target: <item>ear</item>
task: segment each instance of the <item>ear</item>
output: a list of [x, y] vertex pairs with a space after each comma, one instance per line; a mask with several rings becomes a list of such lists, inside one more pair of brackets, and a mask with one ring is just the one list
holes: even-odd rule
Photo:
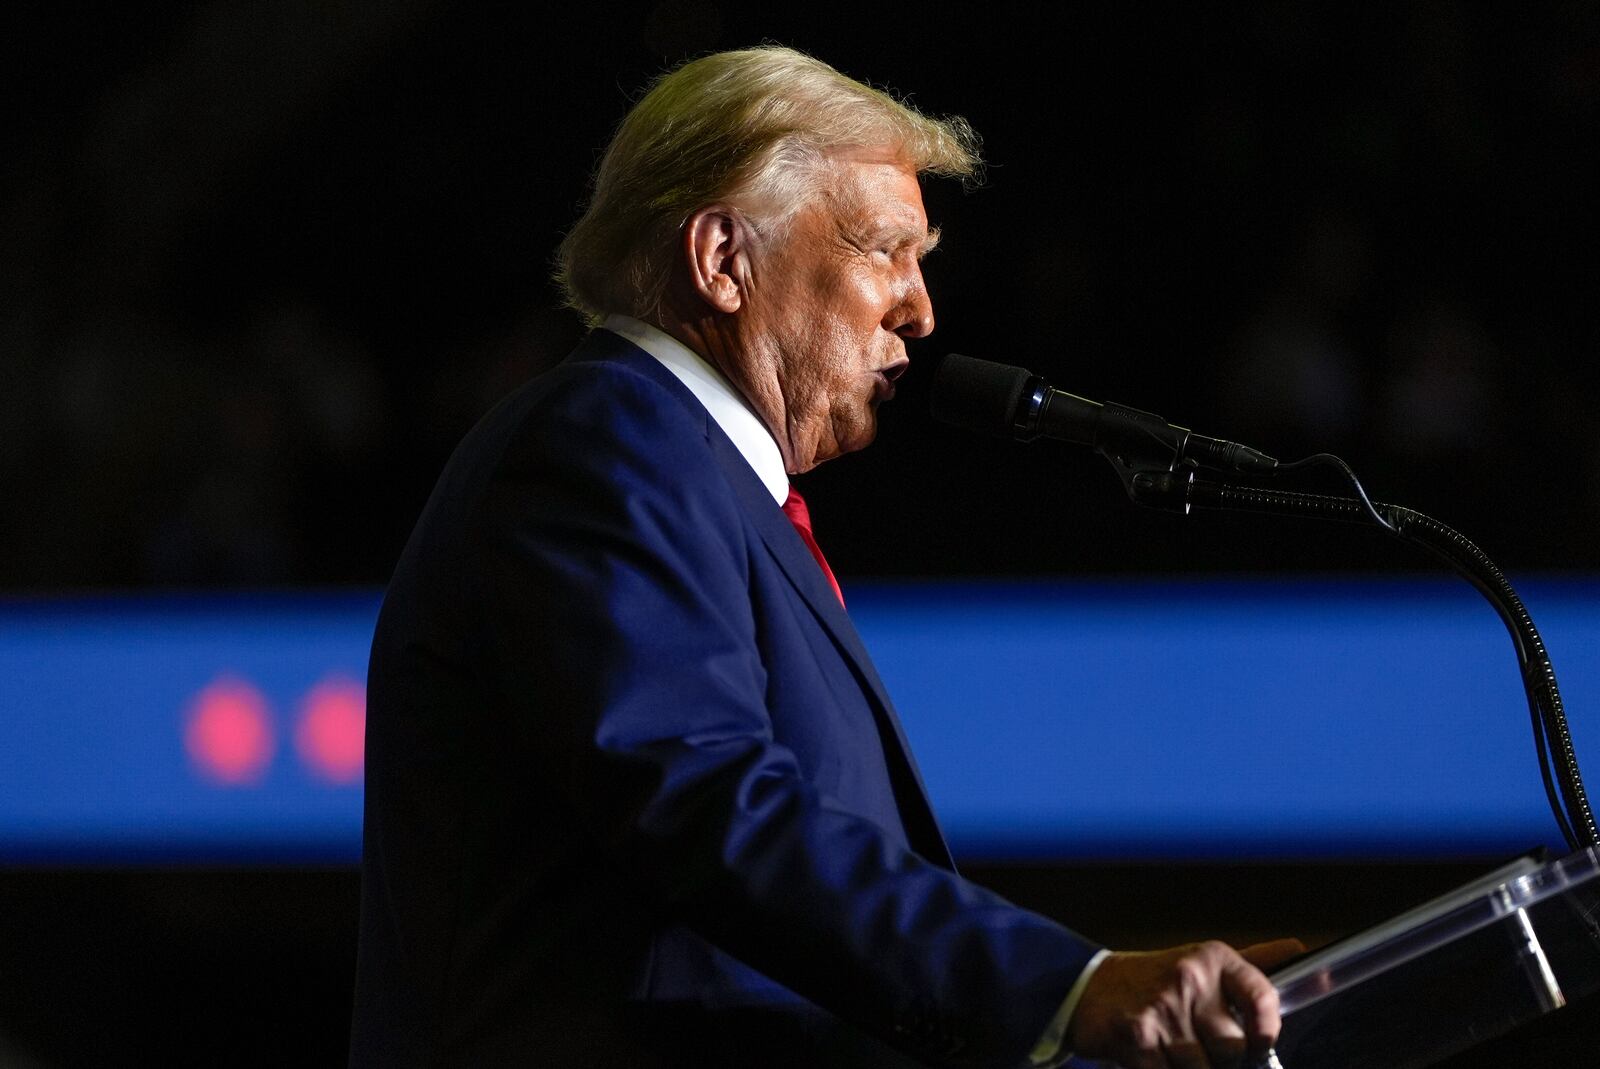
[[701, 299], [719, 311], [728, 314], [738, 311], [744, 302], [744, 287], [750, 275], [750, 261], [754, 235], [747, 221], [736, 211], [725, 206], [715, 205], [696, 211], [686, 222], [682, 231], [682, 249], [692, 286]]

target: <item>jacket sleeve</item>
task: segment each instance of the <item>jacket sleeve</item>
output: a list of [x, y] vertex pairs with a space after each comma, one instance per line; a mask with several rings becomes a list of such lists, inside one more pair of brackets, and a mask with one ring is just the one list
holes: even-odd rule
[[476, 536], [495, 580], [484, 593], [487, 658], [513, 722], [507, 744], [526, 748], [534, 773], [550, 777], [585, 837], [653, 901], [734, 956], [837, 1015], [939, 1065], [1022, 1065], [1097, 946], [911, 853], [875, 824], [821, 797], [774, 735], [764, 699], [768, 686], [749, 594], [749, 552], [738, 504], [710, 455], [704, 423], [660, 386], [627, 371], [611, 370], [612, 389], [558, 397], [511, 442], [475, 510]]

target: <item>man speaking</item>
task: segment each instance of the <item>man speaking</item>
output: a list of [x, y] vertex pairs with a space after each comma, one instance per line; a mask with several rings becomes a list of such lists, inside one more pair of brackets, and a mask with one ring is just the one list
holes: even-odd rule
[[904, 344], [935, 325], [919, 262], [937, 240], [924, 215], [918, 175], [970, 176], [978, 166], [973, 135], [961, 120], [934, 121], [798, 52], [771, 47], [706, 56], [660, 79], [622, 122], [597, 172], [592, 200], [561, 246], [560, 282], [597, 329], [557, 368], [510, 395], [469, 434], [446, 467], [397, 567], [380, 616], [370, 666], [362, 920], [351, 1057], [353, 1066], [1016, 1066], [1056, 1064], [1073, 1052], [1135, 1068], [1222, 1065], [1269, 1044], [1279, 1028], [1274, 990], [1259, 970], [1292, 948], [1272, 943], [1241, 954], [1215, 942], [1148, 954], [1114, 954], [956, 874], [892, 706], [860, 641], [788, 476], [867, 445], [908, 361]]

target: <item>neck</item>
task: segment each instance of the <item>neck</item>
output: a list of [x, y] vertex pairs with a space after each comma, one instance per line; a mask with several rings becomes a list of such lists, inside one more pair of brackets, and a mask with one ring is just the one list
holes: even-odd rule
[[786, 418], [786, 408], [780, 386], [777, 363], [758, 339], [747, 339], [742, 336], [735, 317], [713, 313], [696, 318], [679, 317], [663, 311], [654, 325], [698, 354], [719, 371], [742, 397], [749, 408], [760, 419], [779, 447], [786, 471], [796, 473], [811, 466], [798, 464], [795, 429]]

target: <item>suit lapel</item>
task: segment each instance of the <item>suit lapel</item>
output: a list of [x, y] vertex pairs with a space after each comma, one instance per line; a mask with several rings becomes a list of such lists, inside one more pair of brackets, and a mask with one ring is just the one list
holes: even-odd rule
[[860, 637], [809, 550], [750, 465], [687, 387], [659, 362], [632, 343], [608, 331], [595, 330], [569, 358], [575, 360], [618, 359], [672, 392], [688, 409], [703, 418], [707, 439], [725, 476], [765, 546], [852, 669], [867, 695], [878, 725], [902, 817], [912, 845], [928, 859], [953, 869], [950, 853], [930, 807], [925, 788], [898, 717]]
[[866, 692], [879, 728], [902, 816], [911, 843], [926, 857], [953, 869], [948, 847], [931, 809], [925, 787], [893, 704], [858, 634], [811, 552], [748, 463], [713, 421], [708, 421], [712, 450], [761, 539], [776, 562], [833, 641]]

